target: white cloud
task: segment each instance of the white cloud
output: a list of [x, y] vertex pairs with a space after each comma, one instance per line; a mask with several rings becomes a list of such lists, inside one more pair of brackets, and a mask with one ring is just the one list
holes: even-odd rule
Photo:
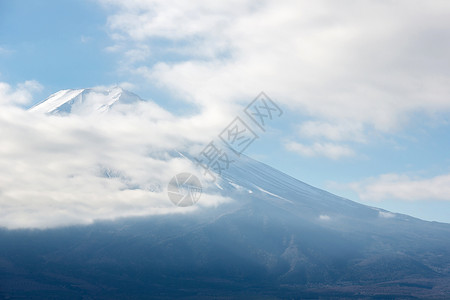
[[148, 58], [150, 54], [150, 50], [148, 46], [142, 45], [138, 48], [130, 49], [125, 52], [125, 61], [128, 63], [134, 63], [142, 61], [144, 61]]
[[320, 215], [319, 218], [319, 220], [325, 221], [329, 221], [331, 219], [330, 216], [326, 215]]
[[[202, 179], [200, 172], [190, 161], [168, 154], [174, 150], [189, 151], [208, 141], [207, 132], [197, 116], [190, 118], [177, 118], [153, 103], [149, 102], [132, 105], [117, 105], [109, 114], [96, 114], [92, 113], [62, 117], [32, 113], [10, 105], [0, 105], [0, 139], [2, 143], [0, 150], [0, 227], [15, 228], [45, 228], [76, 224], [89, 224], [96, 220], [133, 216], [174, 213], [187, 213], [207, 207], [213, 207], [231, 200], [209, 193], [207, 181], [203, 183], [206, 190], [197, 206], [184, 209], [177, 208], [170, 202], [166, 193], [166, 185], [174, 175], [183, 172], [190, 172]], [[29, 82], [23, 87], [30, 87]]]
[[253, 97], [255, 93], [264, 90], [282, 104], [327, 124], [353, 124], [351, 126], [341, 125], [334, 132], [326, 125], [304, 128], [304, 133], [318, 135], [333, 141], [347, 139], [355, 132], [358, 140], [364, 140], [365, 127], [385, 132], [397, 130], [409, 122], [415, 112], [430, 114], [450, 111], [450, 79], [447, 71], [450, 64], [450, 44], [445, 42], [450, 38], [450, 24], [447, 17], [450, 10], [450, 3], [446, 1], [425, 2], [421, 1], [346, 2], [326, 1], [239, 1], [227, 2], [196, 0], [187, 2], [175, 0], [135, 1], [103, 0], [103, 4], [112, 10], [108, 24], [116, 49], [121, 49], [130, 61], [138, 61], [142, 54], [139, 50], [146, 44], [150, 49], [161, 48], [165, 54], [177, 58], [165, 61], [164, 57], [157, 63], [141, 60], [129, 70], [172, 90], [182, 99], [207, 107], [222, 105]]
[[336, 144], [328, 143], [315, 143], [311, 145], [305, 145], [300, 143], [294, 142], [289, 142], [285, 144], [287, 150], [297, 153], [303, 156], [312, 157], [321, 156], [326, 157], [332, 159], [339, 159], [343, 157], [350, 157], [355, 155], [352, 149], [346, 146]]
[[360, 199], [367, 201], [397, 200], [410, 201], [428, 201], [435, 200], [450, 201], [450, 174], [441, 175], [430, 178], [412, 178], [406, 175], [392, 174], [385, 174], [375, 178], [370, 178], [363, 181], [350, 184], [350, 187], [358, 193]]
[[385, 211], [379, 211], [379, 217], [382, 218], [395, 218], [396, 215], [393, 213]]
[[27, 104], [31, 102], [33, 95], [33, 93], [42, 90], [42, 85], [38, 82], [34, 80], [29, 80], [31, 81], [26, 81], [18, 84], [16, 88], [11, 87], [8, 83], [0, 82], [0, 105], [6, 105]]
[[344, 141], [348, 141], [365, 142], [364, 129], [360, 123], [343, 123], [333, 124], [325, 122], [313, 121], [308, 121], [301, 124], [299, 128], [299, 133], [301, 137], [317, 139], [323, 138], [327, 140], [335, 141], [339, 142]]

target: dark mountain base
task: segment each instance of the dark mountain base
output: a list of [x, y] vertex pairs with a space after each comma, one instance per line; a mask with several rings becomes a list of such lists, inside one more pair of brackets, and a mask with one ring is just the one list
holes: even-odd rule
[[[254, 283], [234, 282], [228, 279], [218, 278], [155, 278], [149, 282], [141, 278], [137, 280], [125, 273], [108, 282], [104, 280], [92, 280], [97, 275], [91, 274], [85, 278], [66, 276], [58, 273], [31, 273], [24, 276], [16, 277], [9, 274], [2, 274], [1, 299], [150, 299], [166, 299], [173, 298], [196, 299], [229, 299], [233, 298], [250, 299], [387, 299], [446, 299], [450, 293], [449, 286], [450, 278], [433, 281], [426, 280], [402, 281], [355, 285], [350, 283], [335, 285], [319, 285], [297, 286], [277, 285], [267, 282]], [[116, 272], [113, 268], [110, 272]]]
[[[265, 218], [258, 222], [258, 214], [252, 211], [253, 218], [241, 216], [249, 211], [222, 215], [213, 221], [209, 218], [177, 217], [156, 217], [140, 220], [128, 220], [110, 223], [100, 223], [90, 226], [41, 231], [0, 231], [0, 299], [165, 299], [172, 298], [199, 299], [363, 299], [367, 298], [424, 299], [446, 299], [450, 292], [450, 277], [438, 272], [434, 265], [426, 265], [421, 255], [395, 255], [390, 251], [381, 250], [374, 254], [372, 245], [360, 242], [360, 235], [353, 239], [343, 236], [340, 243], [336, 231], [306, 227], [282, 229]], [[240, 228], [232, 225], [241, 219]], [[255, 227], [260, 228], [259, 235], [254, 232]], [[243, 219], [249, 220], [247, 225], [242, 224]], [[429, 253], [429, 259], [438, 255]]]

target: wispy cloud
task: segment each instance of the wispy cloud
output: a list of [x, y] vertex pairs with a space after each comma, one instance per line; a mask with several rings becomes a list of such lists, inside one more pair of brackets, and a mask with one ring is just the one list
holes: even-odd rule
[[299, 133], [300, 137], [304, 138], [317, 139], [323, 139], [338, 142], [346, 141], [365, 142], [366, 138], [364, 134], [364, 129], [361, 123], [339, 123], [335, 124], [326, 122], [314, 121], [308, 121], [301, 124], [299, 128]]
[[83, 44], [89, 43], [92, 39], [91, 37], [82, 35], [80, 38], [81, 43], [85, 43]]
[[382, 218], [395, 218], [396, 215], [393, 213], [385, 211], [379, 211], [379, 217]]
[[358, 182], [353, 183], [349, 185], [352, 189], [358, 193], [360, 199], [370, 201], [394, 200], [413, 201], [430, 201], [435, 200], [450, 201], [450, 175], [448, 174], [441, 175], [429, 178], [413, 178], [407, 175], [395, 174], [385, 174], [375, 178], [371, 178]]
[[0, 46], [0, 55], [5, 54], [13, 53], [11, 52], [13, 51], [3, 46]]
[[305, 145], [300, 143], [294, 142], [289, 142], [285, 144], [287, 150], [297, 153], [300, 155], [310, 157], [319, 157], [321, 156], [336, 160], [345, 157], [350, 157], [355, 155], [354, 151], [350, 148], [346, 146], [330, 143], [315, 143], [311, 145]]

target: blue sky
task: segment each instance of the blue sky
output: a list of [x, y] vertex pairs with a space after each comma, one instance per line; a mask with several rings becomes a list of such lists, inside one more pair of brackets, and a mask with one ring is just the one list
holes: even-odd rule
[[286, 111], [259, 140], [248, 149], [247, 154], [310, 184], [362, 203], [431, 220], [450, 222], [450, 123], [450, 76], [448, 72], [450, 64], [450, 23], [446, 17], [450, 7], [446, 2], [426, 3], [415, 1], [410, 2], [356, 3], [338, 6], [331, 1], [295, 1], [278, 4], [274, 1], [236, 1], [233, 5], [216, 2], [192, 1], [189, 5], [179, 1], [16, 1], [0, 0], [0, 80], [14, 90], [20, 90], [24, 82], [32, 80], [41, 88], [33, 88], [30, 100], [22, 106], [28, 107], [60, 89], [121, 85], [146, 99], [150, 99], [179, 116], [199, 114], [207, 119], [218, 113], [217, 133], [261, 91], [265, 92]]

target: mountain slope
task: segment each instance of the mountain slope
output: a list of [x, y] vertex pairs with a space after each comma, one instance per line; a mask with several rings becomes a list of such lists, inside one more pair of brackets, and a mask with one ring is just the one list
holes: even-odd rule
[[169, 298], [177, 296], [200, 298], [209, 298], [214, 296], [263, 297], [339, 297], [356, 298], [377, 296], [384, 297], [429, 297], [445, 299], [445, 294], [450, 292], [450, 225], [426, 221], [395, 213], [386, 218], [387, 212], [352, 202], [312, 187], [256, 161], [243, 156], [219, 182], [223, 194], [233, 198], [234, 202], [190, 214], [118, 220], [113, 222], [101, 222], [91, 226], [41, 231], [2, 231], [0, 237], [2, 242], [0, 275], [3, 294], [24, 296], [52, 293], [66, 297], [87, 296], [98, 298], [125, 297], [137, 298], [152, 297]]
[[[404, 299], [421, 298], [446, 299], [450, 292], [450, 225], [424, 221], [408, 216], [366, 206], [320, 190], [242, 154], [219, 179], [217, 192], [234, 200], [216, 207], [206, 207], [190, 213], [124, 219], [90, 225], [46, 230], [0, 230], [0, 296], [7, 298], [123, 299], [168, 298], [180, 297], [196, 299], [223, 298], [268, 299], [279, 298], [399, 298]], [[30, 110], [53, 114], [77, 113], [91, 110], [106, 111], [116, 103], [140, 101], [138, 96], [122, 90], [98, 91], [88, 90], [62, 90]], [[99, 100], [89, 99], [94, 94]]]

